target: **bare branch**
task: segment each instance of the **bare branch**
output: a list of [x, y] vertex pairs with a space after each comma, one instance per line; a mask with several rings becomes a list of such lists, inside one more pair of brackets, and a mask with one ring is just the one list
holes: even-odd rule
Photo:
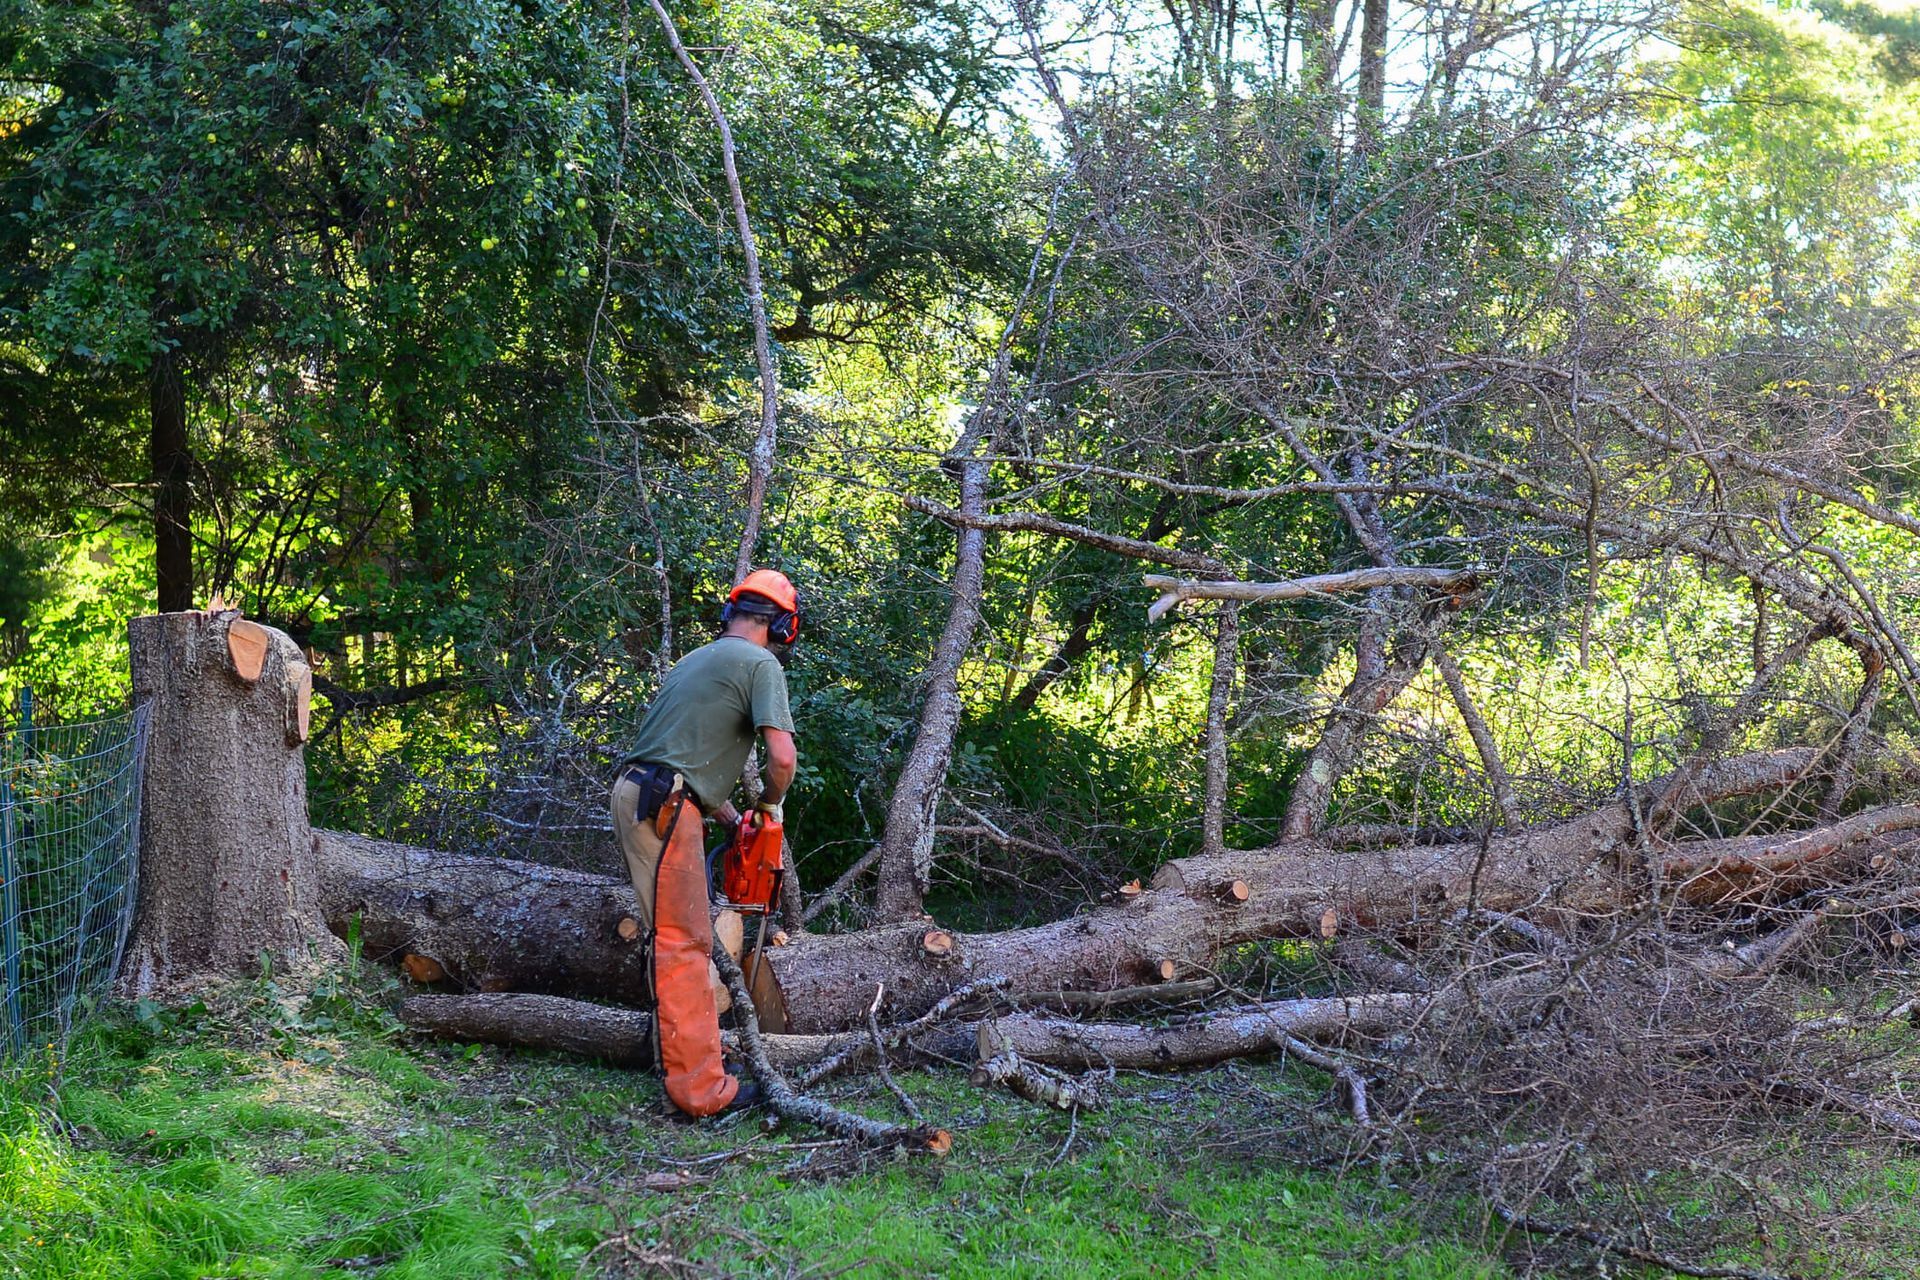
[[736, 162], [735, 144], [728, 118], [702, 71], [682, 42], [678, 30], [661, 0], [648, 0], [678, 61], [697, 89], [720, 138], [722, 163], [744, 259], [746, 296], [754, 330], [754, 346], [761, 393], [760, 425], [749, 456], [749, 483], [744, 520], [735, 567], [734, 582], [744, 579], [753, 566], [768, 483], [772, 472], [777, 429], [778, 371], [774, 360], [758, 251]]

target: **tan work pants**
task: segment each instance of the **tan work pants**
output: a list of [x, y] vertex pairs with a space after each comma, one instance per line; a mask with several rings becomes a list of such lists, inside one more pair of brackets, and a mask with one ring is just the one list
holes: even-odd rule
[[633, 881], [641, 920], [651, 928], [655, 1014], [667, 1095], [680, 1110], [698, 1117], [723, 1111], [738, 1090], [738, 1081], [725, 1073], [714, 986], [717, 977], [710, 958], [713, 936], [706, 879], [702, 814], [683, 790], [674, 792], [652, 823], [637, 820], [640, 787], [623, 774], [613, 787], [610, 799], [613, 823]]

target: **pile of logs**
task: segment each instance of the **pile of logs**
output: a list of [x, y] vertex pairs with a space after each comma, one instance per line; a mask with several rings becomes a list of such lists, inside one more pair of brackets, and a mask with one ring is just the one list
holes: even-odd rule
[[[1783, 793], [1816, 763], [1805, 748], [1731, 757], [1658, 780], [1576, 819], [1461, 842], [1354, 849], [1324, 839], [1170, 861], [1143, 887], [1132, 883], [1066, 920], [1004, 932], [959, 933], [923, 920], [840, 934], [803, 933], [745, 957], [769, 1059], [791, 1065], [845, 1052], [863, 1040], [877, 990], [895, 1027], [944, 1008], [953, 1020], [920, 1026], [899, 1048], [986, 1063], [1008, 1051], [1028, 1063], [1071, 1070], [1192, 1066], [1282, 1049], [1299, 1054], [1436, 1016], [1435, 996], [1357, 948], [1350, 969], [1369, 989], [1355, 996], [1266, 1001], [1147, 1024], [1110, 1018], [1126, 1007], [1167, 1009], [1216, 989], [1214, 977], [1228, 948], [1263, 939], [1345, 940], [1363, 935], [1409, 937], [1472, 911], [1545, 936], [1656, 904], [1666, 911], [1711, 912], [1865, 874], [1899, 855], [1902, 833], [1920, 827], [1920, 805], [1875, 806], [1812, 828], [1732, 838], [1641, 839], [1637, 823], [1651, 804], [1686, 813], [1744, 796]], [[401, 1010], [410, 1026], [449, 1038], [557, 1048], [633, 1064], [643, 1056], [648, 1016], [640, 1009], [644, 987], [632, 896], [624, 881], [509, 860], [438, 853], [356, 836], [316, 833], [326, 919], [337, 933], [355, 927], [369, 957], [399, 960], [461, 992], [415, 995]], [[991, 983], [994, 997], [953, 1009], [953, 997]], [[1702, 946], [1700, 966], [1726, 965], [1726, 956]]]

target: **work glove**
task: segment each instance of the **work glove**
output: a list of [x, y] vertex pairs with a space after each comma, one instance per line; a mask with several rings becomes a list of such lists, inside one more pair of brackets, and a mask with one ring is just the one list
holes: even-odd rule
[[771, 821], [784, 825], [783, 808], [782, 803], [777, 801], [771, 802], [762, 800], [753, 806], [755, 811], [766, 815]]

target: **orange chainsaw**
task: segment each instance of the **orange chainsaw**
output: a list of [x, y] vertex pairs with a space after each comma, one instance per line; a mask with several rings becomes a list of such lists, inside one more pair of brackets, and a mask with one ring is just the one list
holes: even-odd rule
[[722, 855], [720, 885], [720, 903], [744, 915], [767, 915], [777, 908], [783, 874], [783, 825], [764, 812], [755, 810], [742, 816]]

